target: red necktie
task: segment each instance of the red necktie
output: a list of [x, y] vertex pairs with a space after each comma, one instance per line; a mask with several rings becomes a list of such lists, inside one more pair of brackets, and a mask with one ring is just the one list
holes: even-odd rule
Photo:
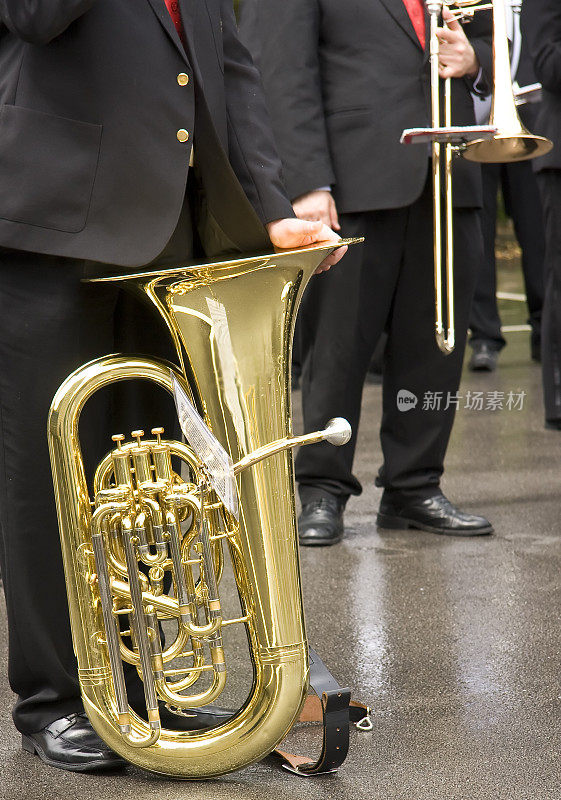
[[184, 40], [184, 33], [180, 9], [178, 0], [164, 0], [178, 34], [183, 43]]
[[425, 38], [426, 34], [425, 29], [425, 12], [424, 14], [425, 5], [424, 0], [403, 0], [408, 13], [422, 47], [425, 48]]

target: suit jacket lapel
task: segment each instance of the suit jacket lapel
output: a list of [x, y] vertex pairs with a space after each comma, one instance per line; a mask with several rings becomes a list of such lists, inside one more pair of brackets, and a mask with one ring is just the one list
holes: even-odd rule
[[184, 27], [186, 34], [192, 29], [195, 14], [195, 10], [198, 0], [179, 0], [180, 9]]
[[187, 56], [196, 78], [201, 87], [204, 85], [202, 75], [198, 63], [196, 55], [196, 49], [194, 40], [195, 20], [196, 15], [199, 9], [198, 4], [201, 0], [179, 0], [184, 33], [186, 42], [186, 46]]
[[184, 32], [189, 49], [193, 50], [194, 44], [193, 40], [194, 22], [196, 7], [198, 0], [179, 0]]
[[425, 5], [425, 15], [424, 13], [425, 21], [425, 39], [424, 58], [424, 62], [428, 61], [430, 57], [430, 16]]
[[[390, 14], [415, 43], [422, 50], [420, 42], [403, 1], [404, 0], [380, 0]], [[425, 18], [427, 26], [427, 41], [428, 39], [428, 18], [425, 11]]]
[[[156, 16], [175, 45], [184, 59], [187, 60], [187, 55], [182, 43], [176, 30], [170, 15], [166, 6], [164, 0], [148, 0]], [[184, 24], [186, 28], [188, 20], [184, 19]], [[184, 9], [183, 6], [187, 4], [181, 3], [182, 13]]]

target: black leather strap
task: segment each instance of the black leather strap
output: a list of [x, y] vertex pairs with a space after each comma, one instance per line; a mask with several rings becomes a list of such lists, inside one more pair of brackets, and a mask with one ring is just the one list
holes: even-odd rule
[[279, 749], [273, 751], [283, 759], [283, 767], [288, 770], [303, 777], [326, 774], [336, 771], [344, 761], [348, 753], [349, 741], [349, 727], [352, 720], [360, 730], [371, 730], [370, 709], [360, 703], [352, 702], [350, 690], [340, 686], [315, 651], [311, 647], [309, 651], [310, 667], [310, 686], [317, 696], [308, 696], [299, 720], [304, 722], [319, 721], [323, 722], [323, 741], [321, 753], [317, 761], [312, 761], [308, 756], [298, 756]]

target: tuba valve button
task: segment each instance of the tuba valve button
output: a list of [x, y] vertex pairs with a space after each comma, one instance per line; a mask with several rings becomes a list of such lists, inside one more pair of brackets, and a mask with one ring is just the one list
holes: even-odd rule
[[162, 427], [158, 427], [151, 429], [152, 436], [153, 435], [157, 437], [157, 444], [161, 446], [161, 436], [164, 432], [164, 428]]
[[141, 439], [144, 435], [144, 431], [139, 429], [140, 430], [133, 430], [131, 434], [133, 438], [136, 438], [138, 446], [140, 447], [141, 445]]

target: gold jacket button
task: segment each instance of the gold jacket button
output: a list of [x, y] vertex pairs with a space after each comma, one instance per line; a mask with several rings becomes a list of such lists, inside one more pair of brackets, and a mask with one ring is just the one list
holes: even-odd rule
[[177, 137], [178, 141], [183, 143], [188, 141], [189, 137], [189, 135], [188, 131], [184, 129], [181, 129], [177, 131]]
[[180, 73], [177, 77], [177, 81], [180, 86], [186, 86], [189, 82], [189, 77], [188, 75], [184, 73]]

